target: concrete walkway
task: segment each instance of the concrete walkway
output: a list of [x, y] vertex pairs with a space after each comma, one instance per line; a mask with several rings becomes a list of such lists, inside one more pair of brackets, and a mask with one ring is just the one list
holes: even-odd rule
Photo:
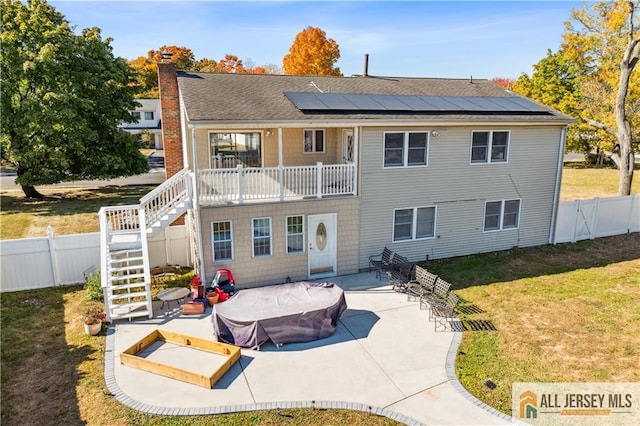
[[[374, 274], [362, 273], [330, 279], [345, 290], [348, 309], [343, 315], [334, 334], [328, 338], [314, 342], [285, 345], [279, 348], [269, 342], [263, 345], [259, 351], [243, 349], [241, 358], [211, 390], [120, 364], [120, 353], [156, 328], [212, 339], [213, 331], [210, 319], [211, 307], [201, 316], [181, 316], [174, 302], [167, 313], [154, 304], [154, 319], [115, 323], [108, 331], [105, 376], [109, 390], [120, 402], [143, 412], [167, 415], [202, 415], [266, 409], [305, 407], [352, 409], [375, 413], [408, 424], [490, 425], [510, 423], [511, 418], [490, 408], [468, 394], [454, 377], [455, 356], [461, 333], [449, 331], [434, 333], [433, 322], [428, 322], [428, 312], [376, 279]], [[160, 347], [154, 356], [172, 365], [209, 375], [218, 367], [198, 351], [186, 348]]]

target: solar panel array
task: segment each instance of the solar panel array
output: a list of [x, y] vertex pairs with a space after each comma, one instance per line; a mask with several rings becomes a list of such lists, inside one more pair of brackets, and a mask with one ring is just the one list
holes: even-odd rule
[[399, 112], [434, 113], [513, 113], [532, 114], [549, 113], [548, 109], [530, 100], [520, 97], [440, 96], [417, 95], [395, 95], [305, 92], [284, 92], [285, 96], [301, 111], [338, 111]]

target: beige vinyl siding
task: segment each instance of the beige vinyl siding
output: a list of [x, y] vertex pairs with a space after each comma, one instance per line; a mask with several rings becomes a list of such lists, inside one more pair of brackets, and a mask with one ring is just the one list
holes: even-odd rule
[[[439, 136], [430, 136], [428, 167], [383, 168], [383, 131], [388, 129], [364, 129], [362, 137], [360, 186], [361, 202], [360, 246], [360, 268], [367, 268], [369, 256], [379, 253], [387, 246], [414, 261], [450, 257], [475, 253], [546, 244], [549, 236], [561, 127], [523, 126], [485, 127], [468, 127], [406, 128], [396, 130], [438, 130]], [[436, 235], [433, 239], [393, 242], [393, 209], [436, 206]], [[472, 130], [510, 130], [508, 163], [470, 164]], [[485, 201], [521, 199], [519, 228], [483, 233]]]
[[[354, 197], [323, 200], [310, 200], [280, 203], [255, 203], [225, 207], [202, 208], [200, 215], [206, 278], [209, 282], [214, 277], [216, 269], [225, 268], [231, 269], [239, 289], [286, 282], [287, 276], [293, 281], [308, 280], [308, 235], [307, 227], [309, 215], [328, 213], [337, 213], [337, 266], [339, 275], [349, 274], [358, 272], [358, 236], [359, 200]], [[232, 221], [233, 261], [212, 262], [211, 223], [217, 221]], [[252, 257], [252, 243], [251, 224], [252, 218], [270, 217], [272, 226], [272, 255], [264, 257]], [[305, 249], [304, 253], [286, 254], [286, 246], [285, 217], [292, 215], [304, 215]]]

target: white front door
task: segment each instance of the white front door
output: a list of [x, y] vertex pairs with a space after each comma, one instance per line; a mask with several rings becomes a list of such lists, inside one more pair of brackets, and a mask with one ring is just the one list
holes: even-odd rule
[[337, 213], [329, 213], [331, 214], [311, 215], [308, 218], [308, 256], [309, 278], [319, 278], [337, 275], [337, 234], [336, 230], [337, 224]]

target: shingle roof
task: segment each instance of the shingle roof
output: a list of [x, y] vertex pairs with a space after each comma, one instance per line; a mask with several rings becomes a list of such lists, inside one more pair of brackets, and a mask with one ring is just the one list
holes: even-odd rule
[[511, 121], [544, 122], [571, 122], [572, 118], [550, 108], [543, 108], [548, 114], [527, 114], [516, 111], [502, 115], [497, 112], [489, 114], [467, 111], [435, 115], [427, 112], [395, 111], [301, 111], [285, 96], [285, 92], [337, 93], [383, 95], [409, 95], [455, 97], [521, 97], [488, 80], [439, 79], [434, 78], [358, 77], [336, 77], [201, 73], [179, 71], [178, 82], [189, 120], [193, 122], [210, 121], [248, 122], [255, 121], [304, 121], [337, 119], [342, 120], [390, 120], [397, 119], [418, 121], [484, 119], [495, 121], [498, 117]]

